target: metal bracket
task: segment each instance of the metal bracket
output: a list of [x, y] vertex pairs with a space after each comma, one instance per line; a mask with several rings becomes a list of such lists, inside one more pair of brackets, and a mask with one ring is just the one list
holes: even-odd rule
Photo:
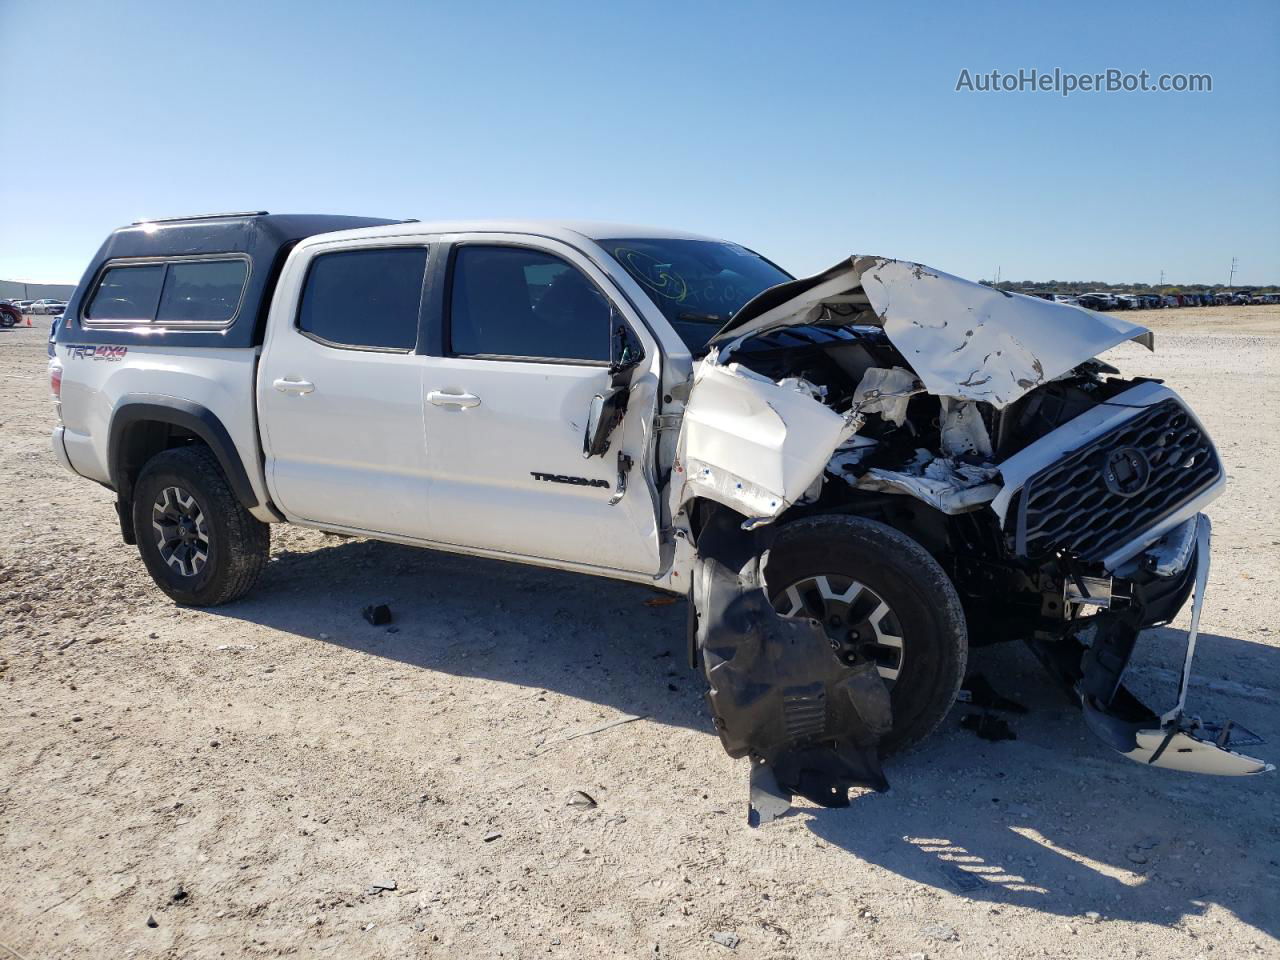
[[627, 476], [633, 464], [632, 458], [620, 450], [618, 454], [617, 476], [615, 492], [609, 500], [608, 505], [613, 506], [620, 502], [627, 490]]

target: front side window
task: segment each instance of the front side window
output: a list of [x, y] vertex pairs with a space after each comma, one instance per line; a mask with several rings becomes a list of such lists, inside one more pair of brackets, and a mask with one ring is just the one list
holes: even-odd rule
[[352, 250], [321, 254], [311, 263], [300, 305], [297, 326], [305, 334], [331, 345], [349, 347], [401, 351], [412, 351], [416, 345], [427, 252], [422, 246]]
[[103, 272], [85, 313], [86, 320], [109, 322], [151, 322], [154, 318], [163, 283], [166, 266], [162, 264], [111, 267]]
[[497, 246], [464, 245], [455, 252], [450, 300], [450, 346], [454, 355], [528, 358], [607, 363], [610, 357], [609, 337], [612, 312], [608, 299], [582, 272], [559, 257], [528, 248]]
[[747, 302], [768, 288], [793, 279], [778, 267], [751, 251], [737, 245], [718, 241], [662, 238], [625, 239], [621, 238], [597, 241], [644, 290], [693, 353], [700, 356], [709, 339]]

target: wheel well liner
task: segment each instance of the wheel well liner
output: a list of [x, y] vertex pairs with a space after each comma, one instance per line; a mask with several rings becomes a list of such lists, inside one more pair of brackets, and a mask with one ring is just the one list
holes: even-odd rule
[[[244, 465], [226, 428], [213, 412], [194, 402], [178, 398], [158, 398], [153, 395], [142, 397], [125, 396], [117, 407], [111, 422], [108, 447], [108, 464], [112, 485], [122, 499], [130, 498], [134, 481], [148, 458], [170, 446], [169, 440], [175, 428], [206, 445], [214, 454], [236, 497], [247, 508], [258, 507], [259, 503]], [[156, 426], [166, 428], [157, 441]]]

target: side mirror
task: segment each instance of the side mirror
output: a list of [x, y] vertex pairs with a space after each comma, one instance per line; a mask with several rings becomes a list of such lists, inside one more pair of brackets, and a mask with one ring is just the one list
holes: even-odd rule
[[602, 455], [609, 450], [611, 434], [625, 415], [630, 389], [625, 385], [612, 387], [605, 395], [596, 395], [591, 402], [583, 444], [583, 457], [588, 458], [598, 455]]

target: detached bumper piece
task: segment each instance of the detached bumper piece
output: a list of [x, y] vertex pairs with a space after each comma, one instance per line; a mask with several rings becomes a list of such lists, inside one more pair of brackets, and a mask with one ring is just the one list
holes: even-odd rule
[[1273, 771], [1275, 766], [1238, 752], [1236, 748], [1260, 744], [1264, 741], [1229, 720], [1221, 725], [1206, 723], [1184, 712], [1208, 573], [1210, 550], [1210, 522], [1201, 514], [1189, 521], [1195, 532], [1193, 603], [1177, 703], [1163, 715], [1155, 714], [1119, 682], [1137, 638], [1143, 608], [1137, 604], [1132, 615], [1118, 617], [1099, 627], [1093, 646], [1084, 658], [1083, 675], [1078, 687], [1086, 724], [1108, 745], [1134, 762], [1173, 770], [1214, 775], [1241, 776]]
[[778, 616], [763, 589], [761, 557], [772, 527], [753, 533], [740, 530], [741, 516], [720, 508], [700, 533], [693, 591], [695, 639], [710, 686], [708, 699], [722, 744], [729, 756], [752, 758], [750, 824], [755, 827], [787, 812], [795, 794], [827, 807], [849, 806], [848, 790], [857, 785], [880, 791], [887, 789], [877, 746], [892, 724], [889, 694], [873, 662], [849, 667], [838, 659], [820, 624], [813, 620]]

